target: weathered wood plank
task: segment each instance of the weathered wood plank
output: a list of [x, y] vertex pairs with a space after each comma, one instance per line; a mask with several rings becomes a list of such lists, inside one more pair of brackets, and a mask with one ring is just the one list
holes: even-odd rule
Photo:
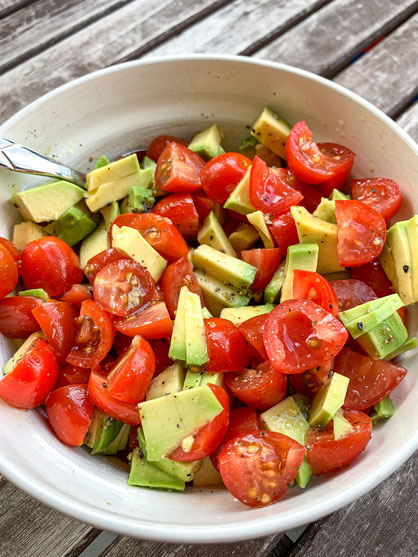
[[1, 53], [0, 66], [0, 73], [6, 69], [46, 47], [92, 21], [96, 18], [120, 7], [130, 0], [66, 0], [66, 2], [58, 2], [54, 0], [41, 0], [28, 5], [24, 11], [20, 10], [0, 20], [0, 49]]
[[31, 1], [32, 0], [0, 0], [0, 17], [4, 17], [11, 13], [12, 13], [28, 5]]
[[418, 101], [417, 101], [403, 113], [401, 115], [397, 120], [397, 123], [418, 143]]
[[396, 557], [412, 557], [417, 555], [416, 502], [416, 494], [418, 490], [418, 459], [414, 456], [401, 469], [382, 484], [355, 502], [326, 518], [311, 525], [302, 535], [288, 557], [322, 557], [326, 555], [337, 555], [355, 557], [374, 557], [378, 555]]
[[2, 512], [0, 514], [0, 556], [5, 557], [76, 557], [98, 535], [99, 531], [87, 525], [62, 514], [36, 501], [0, 476], [0, 496]]
[[396, 117], [415, 97], [418, 93], [418, 13], [409, 19], [394, 32], [388, 36], [365, 55], [349, 66], [336, 77], [335, 81], [351, 89], [376, 105], [389, 115]]
[[130, 56], [135, 56], [164, 39], [180, 31], [192, 23], [225, 4], [229, 0], [200, 0], [194, 3], [187, 0], [134, 0], [125, 6], [77, 32], [36, 56], [3, 74], [0, 81], [0, 122], [20, 108], [46, 92], [77, 77], [120, 61]]

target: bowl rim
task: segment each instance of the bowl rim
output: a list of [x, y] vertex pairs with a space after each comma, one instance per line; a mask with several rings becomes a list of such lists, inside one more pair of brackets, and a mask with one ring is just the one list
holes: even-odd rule
[[[53, 492], [39, 483], [19, 474], [7, 457], [0, 452], [0, 471], [7, 479], [36, 499], [74, 518], [85, 522], [101, 530], [109, 530], [119, 534], [149, 540], [178, 543], [224, 543], [256, 538], [281, 532], [319, 519], [350, 503], [374, 488], [402, 465], [414, 452], [418, 447], [418, 430], [412, 433], [402, 450], [380, 464], [378, 470], [319, 505], [315, 505], [286, 517], [275, 517], [273, 512], [271, 518], [255, 519], [251, 526], [246, 521], [242, 526], [238, 521], [234, 524], [211, 526], [186, 526], [181, 530], [178, 525], [160, 524], [123, 519], [104, 510], [94, 510], [86, 508], [69, 497], [64, 497]], [[418, 145], [402, 128], [381, 110], [357, 94], [342, 86], [319, 75], [285, 64], [244, 56], [209, 54], [184, 54], [186, 55], [166, 56], [126, 62], [95, 71], [75, 79], [54, 89], [27, 105], [0, 125], [0, 134], [3, 135], [5, 129], [13, 125], [48, 100], [67, 90], [101, 76], [132, 68], [169, 62], [196, 61], [229, 62], [237, 64], [247, 64], [280, 70], [303, 77], [320, 84], [356, 102], [374, 114], [395, 132], [418, 154]]]

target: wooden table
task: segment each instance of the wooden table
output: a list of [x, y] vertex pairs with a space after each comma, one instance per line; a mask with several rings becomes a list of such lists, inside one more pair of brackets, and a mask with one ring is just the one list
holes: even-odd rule
[[[166, 54], [201, 53], [243, 54], [286, 63], [321, 74], [355, 91], [382, 109], [418, 140], [418, 2], [413, 0], [222, 0], [27, 0], [0, 0], [0, 122], [25, 105], [55, 87], [87, 73], [123, 61]], [[59, 513], [35, 501], [5, 480], [0, 480], [1, 508], [0, 556], [5, 557], [77, 557], [94, 541], [90, 554], [105, 557], [158, 556], [243, 557], [282, 556], [413, 557], [418, 555], [417, 507], [418, 481], [417, 460], [411, 459], [397, 472], [370, 493], [336, 513], [309, 526], [295, 544], [285, 533], [238, 544], [215, 546], [176, 546], [116, 536], [108, 546], [109, 535]]]

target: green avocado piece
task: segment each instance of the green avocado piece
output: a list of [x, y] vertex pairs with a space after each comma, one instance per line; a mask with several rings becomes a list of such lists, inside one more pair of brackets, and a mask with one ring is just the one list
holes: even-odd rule
[[185, 325], [186, 318], [185, 311], [185, 301], [188, 290], [186, 286], [183, 286], [180, 291], [174, 324], [171, 339], [169, 351], [169, 357], [174, 360], [186, 361], [186, 348]]
[[245, 156], [246, 156], [252, 159], [256, 155], [255, 148], [259, 143], [258, 139], [251, 135], [248, 135], [248, 136], [244, 138], [239, 147], [239, 152]]
[[24, 356], [38, 341], [40, 339], [44, 338], [41, 332], [35, 332], [28, 337], [20, 347], [13, 355], [4, 365], [2, 370], [4, 375], [6, 375], [12, 371], [17, 364]]
[[60, 216], [58, 220], [47, 225], [45, 229], [49, 234], [58, 237], [67, 243], [68, 245], [73, 246], [90, 234], [96, 229], [97, 224], [91, 217], [89, 212], [85, 206], [84, 202], [80, 202], [79, 204], [69, 209]]
[[313, 474], [312, 470], [307, 460], [307, 459], [306, 455], [303, 460], [301, 465], [298, 470], [295, 481], [300, 488], [304, 489], [307, 485], [311, 478]]
[[148, 487], [178, 491], [184, 491], [185, 487], [185, 482], [165, 472], [153, 465], [144, 458], [142, 451], [138, 448], [135, 448], [132, 454], [128, 484], [133, 486]]
[[270, 231], [267, 225], [266, 221], [268, 222], [269, 218], [261, 211], [256, 211], [247, 215], [248, 221], [252, 224], [257, 231], [266, 249], [274, 248], [276, 244]]
[[99, 168], [101, 168], [110, 164], [110, 160], [105, 156], [101, 156], [96, 162], [93, 169], [95, 170]]
[[416, 337], [413, 337], [409, 339], [402, 345], [397, 349], [392, 352], [391, 352], [386, 356], [382, 359], [387, 360], [391, 360], [401, 354], [409, 350], [414, 349], [418, 346], [418, 341]]
[[273, 304], [277, 302], [282, 288], [286, 264], [286, 259], [281, 262], [278, 268], [275, 272], [271, 280], [267, 286], [264, 292], [264, 301], [267, 303]]
[[44, 230], [44, 228], [30, 221], [27, 221], [14, 225], [13, 234], [13, 242], [19, 250], [23, 250], [29, 242], [42, 238], [48, 234]]
[[209, 383], [216, 385], [223, 386], [223, 374], [220, 372], [212, 373], [201, 371], [196, 372], [189, 369], [186, 374], [183, 387], [183, 390], [194, 388], [206, 385]]
[[229, 235], [228, 239], [234, 249], [235, 250], [240, 251], [252, 248], [257, 242], [259, 238], [259, 233], [251, 224], [241, 223], [236, 230]]
[[34, 297], [46, 300], [50, 297], [49, 296], [45, 290], [41, 289], [31, 289], [29, 290], [25, 290], [18, 293], [19, 296], [25, 296]]
[[120, 209], [122, 213], [141, 213], [150, 212], [155, 203], [155, 199], [153, 195], [151, 190], [145, 187], [137, 186], [133, 186], [130, 190], [127, 197], [122, 201]]
[[265, 106], [257, 119], [253, 124], [251, 128], [251, 134], [260, 142], [282, 158], [286, 160], [286, 154], [285, 149], [286, 141], [290, 133], [292, 127], [288, 122], [278, 115], [269, 107]]
[[196, 269], [194, 272], [205, 299], [206, 304], [211, 314], [215, 316], [219, 316], [222, 310], [227, 307], [240, 307], [247, 306], [250, 301], [252, 294], [237, 293], [236, 289], [214, 278], [202, 270]]
[[142, 161], [141, 166], [143, 169], [151, 168], [154, 174], [157, 164], [157, 163], [149, 157], [147, 156], [145, 156]]
[[213, 211], [211, 211], [205, 220], [197, 235], [198, 244], [204, 245], [202, 244], [208, 245], [221, 252], [234, 257], [238, 257]]
[[375, 359], [382, 359], [403, 346], [407, 340], [408, 332], [399, 314], [395, 311], [394, 313], [379, 323], [369, 331], [357, 338], [357, 341], [369, 356]]
[[212, 420], [224, 409], [208, 385], [186, 390], [166, 396], [140, 403], [138, 407], [147, 449], [147, 457], [150, 462], [158, 460], [168, 455], [181, 444], [184, 439], [194, 435], [205, 425]]
[[255, 207], [251, 203], [249, 195], [249, 184], [250, 180], [251, 166], [246, 173], [227, 199], [224, 204], [224, 208], [227, 209], [232, 210], [244, 215], [247, 215], [256, 211]]
[[232, 322], [237, 327], [242, 323], [254, 317], [265, 314], [271, 312], [274, 308], [274, 304], [263, 304], [265, 305], [254, 306], [250, 306], [238, 308], [226, 308], [221, 311], [220, 317], [227, 320]]
[[335, 201], [326, 198], [322, 198], [321, 201], [313, 213], [313, 216], [319, 219], [330, 223], [337, 224], [337, 221], [335, 215]]
[[223, 483], [221, 476], [212, 463], [210, 457], [205, 457], [202, 461], [200, 466], [196, 472], [193, 479], [193, 487], [204, 487], [214, 485], [219, 485]]
[[199, 133], [194, 137], [188, 146], [189, 149], [195, 152], [206, 160], [216, 157], [221, 154], [225, 153], [225, 152], [221, 145], [221, 140], [222, 138], [221, 133], [217, 125], [213, 123], [210, 127]]
[[119, 205], [117, 201], [113, 201], [107, 205], [99, 210], [102, 215], [106, 226], [107, 231], [110, 231], [111, 226], [114, 221], [120, 214], [120, 210]]
[[80, 266], [84, 270], [89, 260], [96, 255], [110, 248], [109, 234], [104, 222], [102, 222], [90, 235], [83, 239], [79, 250]]
[[336, 413], [333, 418], [333, 425], [334, 439], [337, 441], [341, 439], [354, 430], [350, 422], [345, 418], [343, 413], [340, 408]]
[[315, 272], [317, 267], [319, 249], [317, 244], [313, 243], [300, 243], [288, 247], [287, 254], [283, 278], [283, 284], [281, 290], [281, 295], [280, 302], [291, 299], [294, 299], [293, 290], [293, 272], [296, 270], [303, 270]]
[[330, 379], [319, 389], [314, 398], [309, 414], [309, 425], [312, 427], [319, 425], [325, 427], [333, 418], [337, 412], [342, 406], [344, 402], [349, 382], [349, 378], [334, 372]]
[[307, 397], [299, 393], [294, 393], [292, 396], [306, 420], [308, 420], [308, 417], [309, 411], [312, 405], [312, 401]]
[[150, 400], [181, 391], [183, 387], [185, 374], [183, 367], [179, 362], [175, 362], [158, 375], [151, 380], [146, 396], [146, 400]]
[[135, 153], [115, 161], [103, 166], [93, 169], [86, 177], [86, 183], [87, 191], [90, 192], [96, 190], [104, 184], [112, 182], [118, 181], [130, 175], [135, 175], [140, 171], [140, 166], [136, 155]]
[[302, 445], [305, 445], [307, 436], [310, 430], [310, 426], [299, 407], [292, 396], [285, 399], [260, 415], [261, 424], [266, 430], [281, 433], [293, 439]]
[[85, 437], [84, 443], [92, 449], [92, 454], [100, 453], [104, 453], [108, 447], [117, 437], [123, 425], [122, 423], [106, 415], [97, 408], [93, 408], [93, 414], [89, 429]]
[[201, 366], [205, 364], [209, 361], [206, 339], [205, 327], [203, 317], [201, 302], [199, 295], [191, 292], [187, 290], [185, 300], [185, 332], [186, 354], [186, 362], [187, 366]]
[[388, 396], [375, 405], [372, 412], [370, 416], [373, 426], [378, 424], [381, 420], [389, 419], [393, 415], [395, 410], [393, 402], [389, 396]]
[[17, 193], [11, 197], [10, 201], [19, 211], [22, 217], [37, 223], [58, 220], [62, 214], [75, 205], [84, 197], [85, 191], [81, 188], [75, 185], [65, 181], [53, 181]]
[[108, 446], [103, 452], [102, 454], [106, 456], [116, 455], [120, 451], [125, 450], [128, 446], [131, 428], [131, 426], [127, 424], [123, 424], [118, 434], [112, 442]]
[[337, 189], [333, 189], [329, 198], [331, 201], [340, 200], [350, 200], [351, 198], [351, 196], [350, 195], [346, 195], [339, 190]]

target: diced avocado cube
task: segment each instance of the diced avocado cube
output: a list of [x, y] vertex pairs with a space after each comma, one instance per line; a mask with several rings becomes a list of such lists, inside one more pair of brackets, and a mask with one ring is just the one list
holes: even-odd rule
[[280, 293], [283, 285], [284, 276], [286, 264], [286, 260], [283, 260], [275, 272], [272, 278], [266, 288], [264, 292], [264, 301], [269, 304], [273, 304], [278, 302]]
[[256, 211], [247, 215], [247, 218], [250, 223], [258, 232], [260, 236], [265, 248], [275, 248], [275, 242], [267, 226], [266, 221], [266, 217], [262, 211]]
[[331, 377], [319, 390], [315, 396], [309, 414], [309, 425], [312, 427], [320, 425], [325, 427], [333, 418], [337, 412], [342, 406], [344, 402], [349, 382], [349, 378], [335, 372]]
[[239, 147], [239, 152], [244, 155], [252, 159], [255, 155], [255, 148], [259, 143], [258, 139], [251, 135], [248, 135], [248, 136], [244, 138]]
[[221, 372], [212, 373], [201, 371], [193, 371], [190, 369], [186, 372], [186, 376], [184, 381], [183, 390], [194, 388], [206, 385], [210, 383], [216, 385], [223, 386], [223, 373]]
[[313, 211], [313, 216], [319, 219], [330, 223], [337, 224], [335, 213], [335, 201], [326, 198], [322, 198], [321, 201], [314, 212]]
[[205, 425], [214, 419], [224, 409], [208, 385], [186, 390], [156, 399], [143, 402], [138, 405], [139, 411], [147, 448], [147, 458], [152, 462], [167, 456], [182, 443], [183, 439], [195, 434]]
[[259, 238], [259, 234], [257, 230], [250, 224], [243, 223], [238, 226], [238, 228], [228, 236], [228, 239], [234, 249], [238, 251], [249, 249], [254, 246], [257, 242]]
[[266, 430], [281, 433], [293, 439], [302, 445], [305, 445], [306, 438], [310, 430], [310, 426], [292, 396], [285, 399], [260, 415], [261, 424]]
[[151, 190], [147, 188], [139, 186], [135, 186], [130, 189], [127, 197], [123, 200], [120, 209], [122, 213], [139, 213], [150, 212], [155, 203], [155, 199], [153, 195]]
[[158, 282], [167, 265], [167, 261], [145, 240], [138, 230], [130, 227], [124, 226], [120, 228], [113, 224], [112, 231], [112, 246], [143, 266], [148, 270], [155, 282]]
[[186, 348], [185, 325], [186, 318], [185, 309], [185, 302], [188, 290], [186, 286], [183, 286], [180, 291], [174, 324], [171, 339], [169, 351], [169, 357], [174, 360], [186, 361]]
[[209, 359], [207, 348], [205, 328], [201, 303], [200, 296], [187, 290], [185, 300], [185, 330], [186, 352], [186, 362], [188, 366], [201, 366], [207, 363]]
[[377, 425], [380, 422], [393, 416], [395, 410], [393, 402], [389, 396], [388, 396], [375, 405], [372, 412], [370, 416], [373, 425]]
[[[132, 174], [121, 178], [117, 180], [105, 183], [98, 188], [90, 191], [85, 194], [85, 201], [91, 212], [95, 212], [109, 204], [109, 203], [123, 199], [129, 192], [132, 187], [140, 185], [140, 170], [136, 174]], [[100, 171], [107, 167], [104, 167], [99, 170]]]
[[54, 181], [23, 191], [19, 192], [12, 196], [10, 201], [19, 211], [23, 218], [33, 221], [36, 223], [58, 220], [62, 214], [83, 199], [85, 192], [82, 188], [65, 181]]
[[159, 469], [148, 462], [138, 448], [135, 448], [132, 454], [130, 472], [128, 480], [128, 484], [133, 486], [146, 487], [174, 490], [175, 491], [184, 491], [185, 487], [185, 482]]
[[339, 190], [337, 189], [333, 189], [329, 198], [331, 201], [340, 200], [350, 200], [351, 198], [351, 196], [350, 195], [346, 195]]
[[395, 311], [392, 315], [382, 321], [369, 331], [357, 338], [357, 341], [369, 356], [375, 359], [382, 359], [403, 346], [407, 340], [408, 334], [407, 330], [399, 314]]
[[145, 156], [142, 161], [141, 166], [143, 169], [151, 168], [152, 172], [154, 173], [157, 165], [156, 162], [149, 157], [147, 156]]
[[7, 362], [3, 365], [3, 375], [6, 375], [12, 371], [19, 361], [23, 358], [27, 351], [33, 347], [37, 343], [39, 339], [44, 338], [41, 332], [35, 332], [28, 337], [20, 347]]
[[338, 228], [336, 224], [331, 224], [314, 217], [303, 206], [292, 206], [290, 211], [295, 221], [300, 243], [316, 243], [319, 249], [318, 258], [317, 273], [324, 274], [337, 272], [345, 270], [338, 262], [337, 243], [337, 236]]
[[99, 168], [101, 168], [110, 164], [110, 160], [105, 156], [101, 156], [96, 162], [93, 169], [95, 170]]
[[409, 350], [415, 349], [418, 345], [418, 341], [416, 337], [414, 337], [409, 339], [402, 345], [397, 349], [392, 352], [391, 352], [386, 356], [382, 359], [387, 360], [391, 360], [401, 354]]
[[91, 171], [86, 177], [86, 186], [88, 193], [96, 190], [103, 185], [112, 182], [117, 182], [131, 175], [135, 175], [140, 171], [140, 166], [136, 154], [132, 154], [128, 156], [115, 161], [104, 166], [101, 166]]
[[18, 295], [21, 296], [27, 296], [34, 297], [46, 300], [50, 297], [49, 296], [45, 290], [41, 289], [32, 289], [28, 290], [20, 291]]
[[198, 243], [208, 245], [221, 252], [236, 258], [237, 255], [215, 215], [214, 212], [211, 211], [204, 221], [203, 225], [198, 232], [197, 237]]
[[271, 312], [274, 308], [274, 304], [263, 304], [265, 305], [254, 306], [250, 306], [238, 308], [226, 308], [221, 311], [220, 317], [228, 320], [238, 327], [242, 323], [254, 317], [265, 314]]
[[256, 210], [252, 204], [249, 197], [249, 184], [250, 180], [251, 166], [246, 173], [227, 199], [224, 204], [224, 208], [235, 211], [241, 214], [246, 215], [255, 212]]
[[32, 222], [28, 221], [14, 225], [13, 238], [13, 243], [19, 250], [23, 250], [27, 244], [33, 241], [41, 238], [47, 235], [44, 228]]
[[77, 206], [72, 207], [62, 214], [57, 221], [51, 223], [45, 227], [45, 231], [51, 235], [56, 236], [65, 241], [68, 245], [73, 246], [90, 234], [96, 229], [97, 224], [91, 217], [89, 212], [85, 206], [84, 202], [80, 202]]
[[216, 157], [221, 154], [225, 153], [225, 152], [221, 145], [221, 140], [222, 138], [221, 133], [217, 125], [213, 124], [208, 128], [196, 135], [188, 146], [188, 148], [198, 154], [206, 160]]
[[194, 476], [193, 481], [193, 487], [204, 487], [214, 485], [219, 485], [223, 483], [221, 475], [219, 473], [213, 465], [210, 457], [205, 457], [202, 461], [200, 466]]
[[288, 247], [284, 272], [283, 277], [283, 284], [281, 290], [281, 302], [291, 299], [294, 299], [293, 290], [293, 272], [296, 270], [302, 270], [315, 272], [317, 267], [319, 250], [318, 245], [314, 243], [300, 243]]
[[334, 439], [337, 441], [341, 439], [350, 433], [353, 432], [353, 428], [350, 422], [345, 418], [343, 413], [340, 408], [336, 413], [333, 418], [333, 425]]
[[312, 470], [307, 460], [306, 455], [301, 465], [298, 470], [296, 477], [296, 482], [299, 487], [303, 489], [306, 487], [311, 478], [313, 474]]
[[252, 126], [251, 134], [260, 142], [282, 158], [286, 159], [285, 145], [291, 130], [291, 125], [285, 120], [278, 115], [269, 107], [265, 106], [262, 112]]
[[116, 455], [117, 452], [125, 450], [128, 446], [131, 428], [131, 426], [127, 424], [123, 424], [118, 434], [114, 440], [109, 444], [107, 448], [103, 450], [102, 454], [107, 456]]
[[185, 374], [183, 367], [178, 361], [168, 367], [151, 381], [146, 395], [146, 400], [150, 400], [181, 391], [183, 387]]
[[85, 269], [89, 260], [96, 255], [110, 248], [109, 234], [103, 221], [90, 235], [83, 239], [80, 248], [79, 255], [81, 268]]
[[219, 316], [223, 308], [230, 307], [240, 307], [247, 306], [251, 298], [251, 294], [239, 294], [236, 289], [212, 277], [204, 271], [196, 269], [194, 272], [205, 299], [206, 304], [212, 315]]
[[123, 425], [122, 422], [111, 418], [102, 412], [98, 408], [94, 408], [92, 419], [89, 429], [85, 437], [84, 443], [92, 449], [92, 454], [103, 453], [108, 447], [117, 437]]
[[119, 205], [117, 201], [113, 201], [107, 205], [100, 210], [101, 215], [102, 214], [107, 230], [110, 231], [111, 226], [116, 218], [120, 215], [120, 210]]
[[312, 401], [307, 397], [299, 393], [294, 393], [292, 396], [306, 420], [308, 420], [309, 411], [312, 405]]

